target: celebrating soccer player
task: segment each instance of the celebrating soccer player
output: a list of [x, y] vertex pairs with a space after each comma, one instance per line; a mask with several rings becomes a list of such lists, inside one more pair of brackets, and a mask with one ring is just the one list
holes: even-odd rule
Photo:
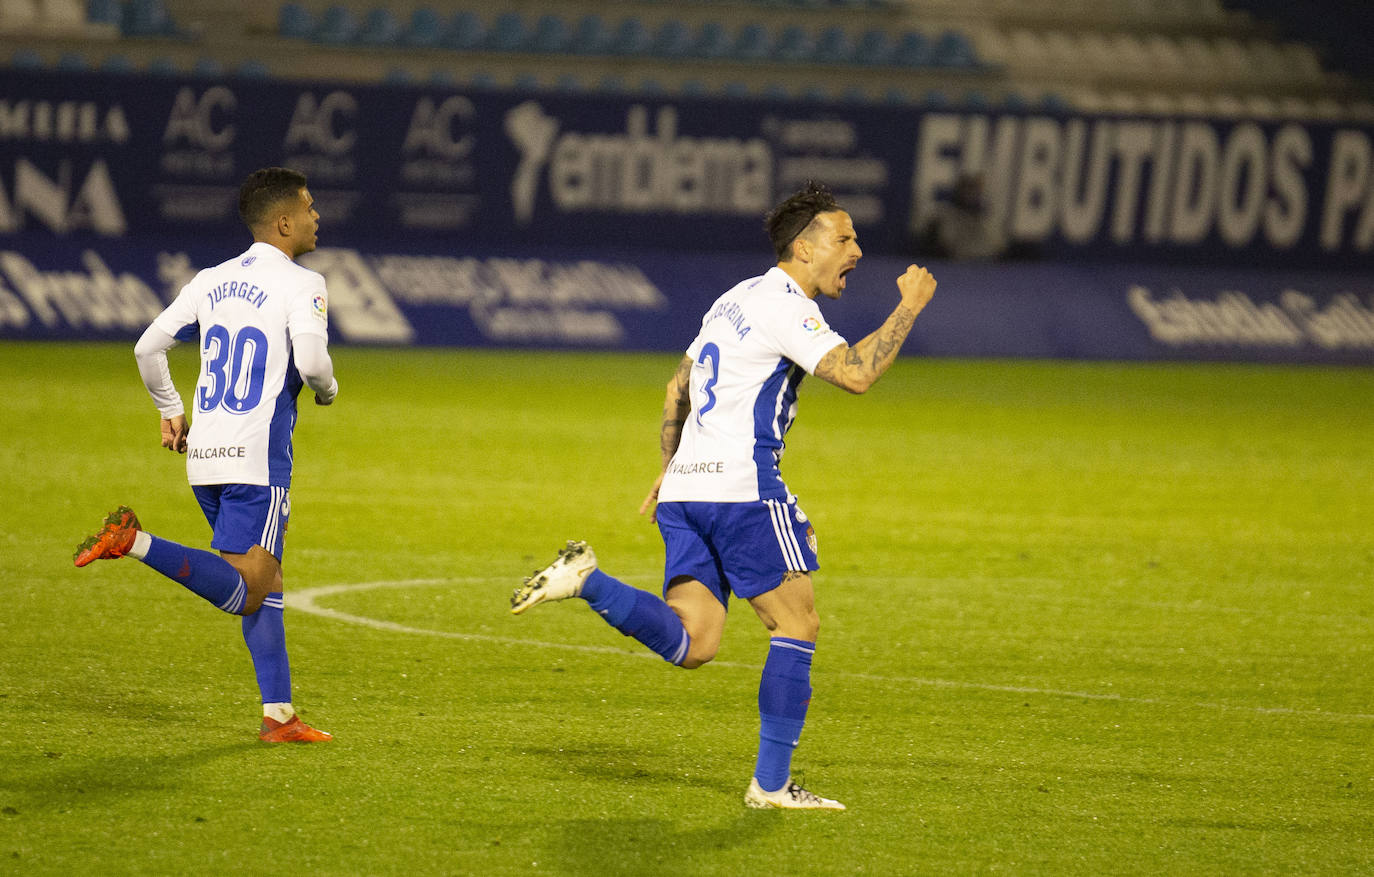
[[[258, 737], [267, 742], [320, 742], [333, 737], [302, 722], [293, 709], [283, 618], [282, 556], [288, 517], [296, 401], [303, 384], [312, 388], [317, 405], [330, 405], [339, 391], [327, 347], [327, 297], [324, 277], [295, 263], [296, 257], [315, 250], [318, 218], [304, 175], [285, 168], [265, 168], [250, 175], [240, 188], [239, 211], [255, 242], [240, 256], [198, 273], [146, 330], [134, 348], [138, 369], [161, 415], [162, 446], [187, 456], [187, 473], [193, 491], [213, 531], [211, 544], [220, 555], [176, 544], [143, 531], [133, 510], [123, 505], [108, 516], [102, 528], [79, 547], [73, 560], [79, 568], [101, 558], [134, 557], [228, 613], [242, 616], [243, 635], [253, 661], [264, 709]], [[195, 415], [189, 427], [182, 400], [169, 374], [166, 350], [196, 334], [200, 334], [201, 370], [194, 397]]]
[[713, 660], [720, 643], [731, 593], [749, 601], [771, 638], [759, 688], [760, 742], [754, 773], [743, 800], [754, 808], [844, 809], [839, 802], [816, 795], [792, 781], [791, 764], [811, 699], [810, 670], [819, 628], [810, 572], [819, 568], [814, 530], [779, 474], [785, 436], [795, 418], [798, 386], [807, 372], [853, 393], [864, 393], [893, 363], [918, 314], [932, 298], [937, 283], [929, 272], [913, 264], [896, 280], [901, 302], [879, 328], [851, 348], [823, 319], [815, 297], [839, 298], [861, 254], [851, 218], [824, 187], [812, 183], [770, 211], [764, 223], [777, 257], [776, 267], [729, 290], [705, 312], [700, 330], [668, 383], [661, 432], [662, 469], [642, 507], [659, 526], [665, 546], [664, 599], [622, 583], [599, 569], [590, 545], [572, 541], [549, 566], [527, 578], [511, 599], [511, 610], [518, 614], [543, 602], [581, 597], [607, 622], [677, 666], [693, 669]]

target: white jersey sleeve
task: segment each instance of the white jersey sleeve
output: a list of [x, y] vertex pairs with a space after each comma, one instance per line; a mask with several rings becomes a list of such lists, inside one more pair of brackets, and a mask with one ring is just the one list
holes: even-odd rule
[[836, 347], [846, 343], [844, 338], [828, 325], [815, 301], [803, 296], [790, 296], [783, 300], [775, 319], [768, 321], [763, 328], [770, 334], [780, 353], [801, 367], [809, 374], [814, 374], [815, 368], [824, 355]]

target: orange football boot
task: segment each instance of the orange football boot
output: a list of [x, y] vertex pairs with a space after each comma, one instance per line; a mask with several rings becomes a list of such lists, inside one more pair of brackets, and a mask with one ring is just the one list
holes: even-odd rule
[[101, 529], [81, 543], [74, 555], [75, 566], [83, 567], [98, 559], [124, 557], [132, 547], [135, 537], [140, 527], [137, 516], [131, 508], [121, 505], [107, 516]]
[[274, 743], [291, 742], [305, 743], [330, 741], [334, 738], [330, 733], [316, 729], [306, 724], [294, 714], [288, 722], [282, 723], [268, 717], [264, 717], [260, 726], [259, 737], [261, 741]]

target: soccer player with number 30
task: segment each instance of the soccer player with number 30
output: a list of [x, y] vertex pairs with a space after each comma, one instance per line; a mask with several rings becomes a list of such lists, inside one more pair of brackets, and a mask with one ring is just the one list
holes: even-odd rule
[[[139, 371], [161, 415], [162, 446], [187, 456], [187, 479], [213, 531], [211, 546], [220, 554], [189, 548], [146, 533], [131, 508], [123, 505], [109, 515], [101, 529], [79, 546], [73, 561], [80, 568], [98, 559], [128, 556], [138, 559], [229, 614], [239, 615], [263, 700], [259, 739], [269, 742], [321, 742], [333, 737], [300, 721], [293, 707], [283, 619], [282, 555], [288, 518], [296, 397], [304, 385], [314, 391], [317, 405], [331, 405], [339, 389], [327, 347], [327, 296], [324, 277], [297, 264], [294, 259], [315, 249], [318, 218], [304, 175], [285, 168], [265, 168], [251, 174], [240, 188], [239, 211], [255, 241], [242, 255], [197, 274], [144, 333], [134, 348]], [[194, 421], [188, 425], [182, 400], [170, 376], [166, 350], [195, 336], [200, 331], [201, 370], [194, 396]]]

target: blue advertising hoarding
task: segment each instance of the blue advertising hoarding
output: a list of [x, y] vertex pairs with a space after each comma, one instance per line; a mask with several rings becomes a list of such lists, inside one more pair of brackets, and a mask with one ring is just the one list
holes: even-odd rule
[[230, 257], [248, 243], [234, 204], [238, 183], [256, 167], [279, 163], [307, 172], [321, 217], [320, 251], [304, 260], [329, 278], [334, 332], [355, 343], [520, 345], [609, 349], [682, 349], [709, 301], [736, 281], [763, 272], [771, 261], [761, 216], [810, 177], [826, 181], [853, 217], [866, 253], [846, 297], [831, 308], [835, 325], [855, 339], [876, 324], [895, 300], [891, 283], [908, 261], [929, 261], [913, 244], [923, 224], [966, 171], [983, 171], [989, 182], [989, 211], [1009, 236], [1041, 255], [1036, 263], [933, 264], [941, 288], [906, 350], [931, 354], [1372, 362], [1374, 290], [1369, 273], [1374, 235], [1374, 129], [1363, 125], [942, 111], [893, 106], [505, 92], [269, 81], [215, 80], [0, 71], [0, 337], [124, 337], [136, 333], [195, 270]]

